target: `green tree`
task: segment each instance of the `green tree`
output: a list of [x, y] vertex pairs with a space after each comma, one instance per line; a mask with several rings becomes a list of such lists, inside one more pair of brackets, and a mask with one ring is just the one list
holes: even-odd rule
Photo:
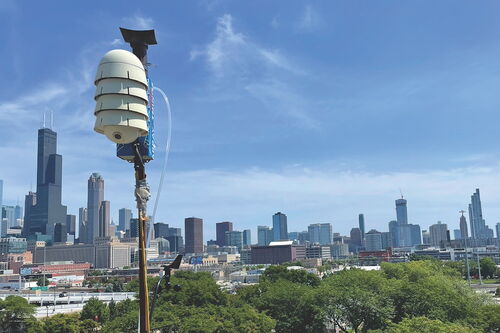
[[84, 306], [79, 317], [83, 320], [88, 319], [94, 320], [102, 324], [102, 323], [106, 322], [109, 318], [109, 310], [105, 303], [101, 301], [94, 297], [92, 297]]
[[483, 278], [494, 278], [496, 275], [497, 267], [495, 262], [490, 257], [480, 258], [480, 260], [481, 274]]
[[42, 320], [43, 324], [44, 332], [49, 333], [78, 333], [83, 332], [81, 327], [79, 318], [78, 314], [56, 314], [56, 315], [46, 318]]
[[500, 332], [500, 305], [494, 304], [491, 304], [482, 306], [478, 309], [475, 315], [467, 318], [467, 322], [472, 326], [480, 329], [485, 333], [496, 333]]
[[45, 276], [41, 276], [43, 277], [38, 278], [37, 282], [37, 286], [48, 286], [49, 282], [49, 281]]
[[139, 317], [138, 311], [132, 310], [106, 323], [102, 328], [100, 332], [103, 333], [118, 333], [116, 332], [125, 333], [136, 333], [138, 325], [138, 315]]
[[32, 319], [35, 312], [35, 306], [29, 304], [25, 298], [11, 295], [12, 296], [8, 296], [3, 300], [0, 299], [0, 327], [2, 331], [11, 332], [20, 332], [24, 331], [28, 322]]
[[273, 283], [269, 282], [263, 282], [258, 285], [244, 288], [239, 291], [239, 303], [253, 305], [256, 309], [265, 313], [276, 321], [276, 332], [321, 332], [324, 328], [323, 321], [321, 318], [321, 310], [316, 298], [315, 289], [305, 285], [288, 281], [289, 280], [280, 279]]
[[480, 333], [481, 331], [470, 327], [461, 325], [456, 323], [452, 323], [444, 322], [437, 320], [432, 320], [425, 317], [417, 317], [413, 318], [406, 318], [398, 324], [392, 324], [387, 328], [386, 333]]
[[401, 264], [382, 264], [382, 271], [389, 280], [391, 287], [391, 297], [395, 306], [395, 316], [393, 321], [398, 322], [407, 317], [418, 317], [422, 316], [443, 321], [458, 321], [473, 315], [478, 307], [484, 303], [483, 299], [469, 288], [460, 276], [457, 271], [438, 262], [432, 261], [415, 261]]
[[261, 277], [261, 281], [266, 282], [264, 281], [275, 282], [281, 279], [288, 280], [288, 281], [314, 287], [319, 286], [320, 282], [321, 281], [317, 275], [308, 272], [302, 269], [288, 269], [288, 267], [284, 265], [269, 266], [264, 272]]
[[351, 269], [340, 272], [325, 279], [323, 285], [317, 290], [317, 297], [322, 300], [324, 314], [325, 320], [336, 325], [344, 332], [349, 332], [350, 327], [355, 333], [362, 332], [366, 332], [370, 329], [375, 329], [384, 328], [386, 324], [392, 317], [394, 309], [390, 296], [390, 287], [383, 275], [379, 272], [375, 271], [364, 271], [357, 269]]

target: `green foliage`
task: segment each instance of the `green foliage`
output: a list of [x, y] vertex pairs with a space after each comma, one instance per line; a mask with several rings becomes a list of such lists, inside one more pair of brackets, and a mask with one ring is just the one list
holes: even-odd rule
[[264, 282], [268, 281], [273, 283], [281, 279], [290, 281], [290, 282], [303, 284], [304, 285], [315, 287], [319, 286], [320, 281], [319, 277], [302, 269], [288, 269], [287, 266], [281, 265], [276, 266], [271, 266], [267, 268], [264, 272], [261, 277], [261, 281]]
[[37, 286], [47, 286], [49, 284], [49, 280], [44, 276], [43, 276], [39, 278], [38, 278], [37, 282]]
[[32, 322], [29, 326], [28, 333], [84, 333], [91, 332], [97, 329], [98, 324], [91, 320], [87, 320], [81, 321], [78, 314], [57, 314], [53, 316], [48, 317], [36, 322]]
[[474, 316], [467, 318], [467, 321], [471, 326], [479, 328], [485, 333], [496, 333], [500, 332], [500, 305], [494, 304], [486, 305], [479, 308]]
[[106, 323], [102, 328], [100, 332], [103, 333], [135, 333], [137, 332], [138, 322], [138, 317], [139, 315], [137, 310], [133, 310], [128, 312], [127, 312], [120, 316], [116, 317], [112, 320]]
[[275, 325], [275, 321], [263, 314], [258, 312], [253, 308], [249, 306], [237, 307], [232, 307], [209, 305], [203, 307], [163, 304], [154, 315], [152, 326], [154, 328], [159, 329], [163, 332], [204, 332], [208, 333], [215, 332], [233, 333], [246, 332], [271, 332]]
[[392, 317], [394, 311], [394, 307], [390, 298], [390, 290], [389, 283], [380, 272], [374, 271], [364, 271], [356, 269], [350, 269], [338, 273], [324, 280], [324, 284], [319, 288], [317, 297], [322, 300], [325, 318], [329, 322], [334, 323], [347, 333], [349, 326], [356, 332], [366, 332], [370, 329], [375, 329], [384, 328], [386, 324]]
[[[139, 281], [138, 279], [134, 279], [126, 284], [127, 285], [122, 286], [123, 290], [129, 292], [139, 292]], [[159, 279], [158, 277], [149, 277], [149, 275], [147, 279], [148, 289], [150, 292], [154, 291], [154, 290]]]
[[227, 305], [227, 295], [219, 288], [210, 274], [205, 272], [200, 273], [196, 273], [188, 271], [180, 271], [172, 276], [171, 282], [172, 286], [178, 284], [182, 287], [180, 291], [176, 291], [172, 289], [162, 291], [159, 298], [158, 303], [169, 302], [173, 304], [180, 304], [188, 306], [204, 306], [208, 304], [219, 305]]
[[279, 279], [275, 282], [262, 282], [258, 285], [242, 288], [238, 293], [239, 301], [243, 304], [245, 303], [253, 305], [257, 310], [264, 312], [272, 318], [276, 320], [276, 332], [318, 332], [323, 331], [324, 327], [319, 306], [315, 297], [315, 289], [299, 283], [294, 283], [284, 279]]
[[96, 321], [102, 324], [102, 323], [106, 322], [109, 318], [109, 310], [106, 304], [93, 296], [84, 306], [81, 312], [80, 317], [82, 320], [89, 319]]
[[383, 332], [390, 333], [480, 333], [481, 331], [470, 327], [454, 323], [443, 322], [438, 320], [432, 320], [425, 317], [417, 317], [413, 318], [406, 318], [401, 322], [397, 324], [391, 324], [388, 329]]
[[497, 272], [497, 268], [495, 262], [490, 257], [480, 258], [481, 274], [483, 278], [493, 278], [495, 277]]
[[35, 312], [35, 306], [29, 304], [25, 298], [11, 295], [12, 296], [8, 296], [3, 300], [0, 299], [0, 325], [1, 331], [12, 332], [19, 332], [23, 331], [26, 324], [32, 320]]
[[382, 271], [391, 282], [392, 289], [391, 297], [396, 308], [394, 321], [398, 322], [407, 316], [414, 317], [422, 316], [443, 321], [457, 321], [472, 315], [483, 302], [482, 298], [475, 294], [463, 281], [457, 271], [439, 262], [433, 261], [415, 261], [403, 264], [382, 264]]

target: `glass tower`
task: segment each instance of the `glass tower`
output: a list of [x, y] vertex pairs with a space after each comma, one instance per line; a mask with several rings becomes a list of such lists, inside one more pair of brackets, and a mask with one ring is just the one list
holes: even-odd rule
[[284, 240], [288, 240], [287, 221], [287, 217], [284, 213], [279, 212], [275, 214], [274, 214], [272, 219], [273, 221], [273, 235], [274, 241]]

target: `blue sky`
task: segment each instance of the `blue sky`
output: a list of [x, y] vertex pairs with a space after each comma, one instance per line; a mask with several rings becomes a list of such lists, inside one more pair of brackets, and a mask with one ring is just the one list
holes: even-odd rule
[[[54, 128], [59, 134], [59, 151], [63, 156], [63, 202], [74, 215], [86, 202], [86, 182], [91, 172], [100, 172], [105, 180], [105, 199], [110, 200], [115, 221], [119, 207], [134, 207], [132, 192], [133, 179], [131, 166], [114, 157], [114, 145], [93, 131], [93, 77], [100, 58], [108, 49], [129, 47], [122, 42], [118, 26], [139, 29], [156, 28], [159, 45], [150, 47], [151, 78], [170, 98], [173, 114], [172, 152], [157, 220], [183, 227], [183, 217], [197, 216], [205, 219], [205, 239], [215, 236], [215, 222], [229, 220], [239, 229], [251, 228], [255, 239], [256, 225], [271, 225], [271, 214], [281, 210], [288, 215], [289, 231], [305, 230], [309, 223], [332, 222], [334, 232], [347, 233], [357, 222], [358, 213], [365, 213], [367, 228], [386, 230], [388, 221], [395, 218], [394, 202], [401, 190], [408, 200], [409, 220], [425, 228], [439, 220], [457, 229], [460, 209], [465, 209], [476, 186], [481, 189], [484, 216], [491, 227], [500, 220], [500, 156], [498, 152], [500, 109], [500, 3], [493, 1], [425, 1], [405, 2], [383, 1], [239, 2], [219, 1], [149, 2], [141, 6], [110, 1], [61, 2], [51, 1], [39, 2], [1, 1], [0, 10], [1, 73], [0, 78], [0, 155], [0, 178], [5, 180], [4, 197], [8, 204], [21, 200], [35, 182], [36, 134], [44, 112], [54, 111]], [[157, 138], [162, 146], [166, 128], [165, 107], [157, 101]], [[148, 166], [151, 186], [156, 190], [163, 154]]]

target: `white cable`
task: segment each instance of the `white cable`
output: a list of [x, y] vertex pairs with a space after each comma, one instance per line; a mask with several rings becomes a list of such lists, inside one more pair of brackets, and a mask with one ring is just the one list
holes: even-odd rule
[[159, 184], [155, 200], [153, 212], [152, 217], [150, 222], [149, 220], [149, 231], [147, 237], [146, 244], [146, 248], [149, 248], [153, 233], [154, 227], [154, 223], [159, 202], [164, 180], [166, 173], [166, 169], [168, 161], [168, 157], [170, 152], [171, 137], [172, 127], [171, 110], [169, 101], [167, 96], [162, 89], [157, 87], [153, 86], [153, 90], [159, 91], [162, 96], [165, 102], [167, 108], [168, 126], [168, 133], [165, 146], [165, 155]]

